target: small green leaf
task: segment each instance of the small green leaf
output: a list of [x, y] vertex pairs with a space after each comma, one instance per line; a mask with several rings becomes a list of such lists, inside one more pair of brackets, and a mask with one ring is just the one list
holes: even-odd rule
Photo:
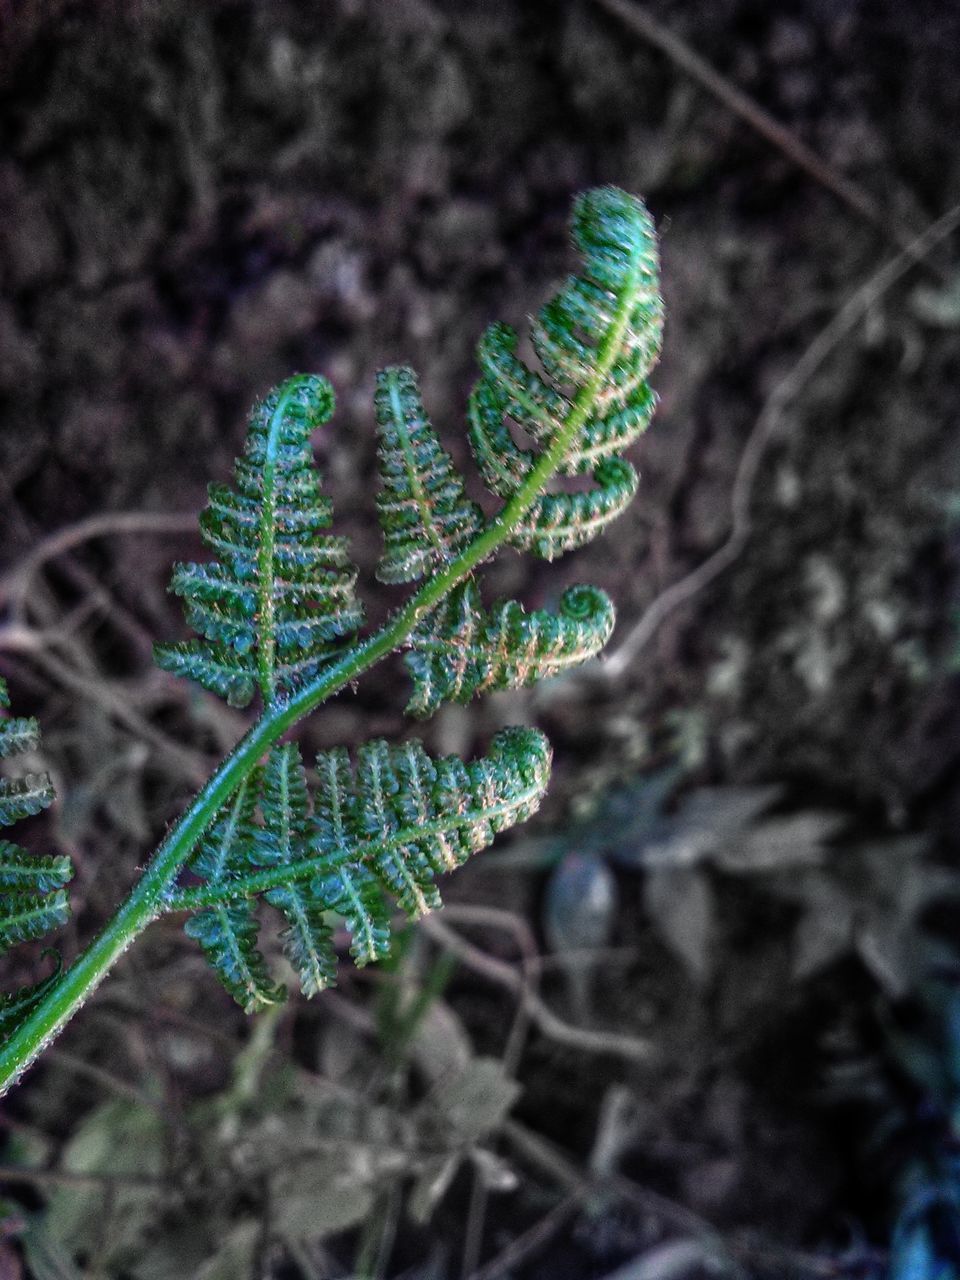
[[285, 995], [283, 988], [273, 983], [267, 971], [265, 960], [257, 947], [257, 925], [252, 905], [246, 901], [205, 910], [188, 920], [184, 927], [187, 934], [199, 942], [205, 956], [214, 968], [225, 988], [248, 1014], [284, 1001]]
[[418, 579], [454, 560], [482, 528], [483, 516], [478, 506], [467, 498], [463, 482], [425, 413], [415, 373], [407, 367], [388, 368], [378, 373], [375, 407], [379, 438], [378, 449], [382, 489], [376, 503], [385, 541], [384, 553], [377, 570], [377, 578], [386, 583], [402, 583]]
[[34, 816], [50, 805], [54, 798], [54, 791], [48, 774], [28, 774], [20, 778], [0, 780], [0, 825], [5, 826], [29, 816]]
[[574, 586], [563, 593], [557, 614], [544, 610], [527, 613], [517, 601], [499, 602], [488, 614], [483, 609], [476, 584], [472, 578], [457, 587], [412, 633], [404, 660], [415, 687], [406, 711], [421, 718], [433, 714], [444, 701], [466, 702], [483, 692], [528, 686], [586, 662], [600, 652], [611, 635], [615, 620], [613, 604], [602, 590], [587, 586]]

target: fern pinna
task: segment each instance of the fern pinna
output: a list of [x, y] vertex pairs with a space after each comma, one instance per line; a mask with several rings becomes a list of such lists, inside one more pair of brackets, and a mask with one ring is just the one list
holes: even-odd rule
[[[352, 761], [345, 750], [326, 751], [306, 768], [296, 743], [280, 741], [305, 715], [391, 653], [402, 651], [411, 686], [408, 711], [419, 718], [483, 692], [525, 686], [597, 655], [612, 633], [613, 604], [598, 587], [568, 588], [555, 610], [527, 610], [514, 599], [484, 604], [479, 569], [504, 544], [550, 559], [591, 540], [623, 509], [637, 490], [637, 474], [622, 454], [648, 424], [656, 399], [646, 380], [658, 354], [662, 325], [655, 229], [640, 199], [603, 187], [577, 198], [572, 233], [584, 263], [534, 319], [531, 334], [540, 369], [522, 363], [515, 332], [492, 325], [478, 346], [481, 373], [468, 402], [469, 442], [490, 503], [475, 502], [427, 414], [413, 370], [396, 366], [378, 374], [375, 401], [380, 487], [376, 505], [384, 542], [376, 576], [386, 584], [413, 584], [412, 592], [378, 630], [366, 635], [346, 540], [329, 532], [333, 513], [313, 461], [310, 435], [333, 415], [333, 390], [322, 376], [296, 375], [255, 408], [233, 486], [212, 485], [200, 533], [215, 560], [175, 565], [172, 586], [196, 638], [156, 647], [160, 665], [243, 707], [260, 694], [260, 716], [170, 831], [128, 902], [0, 1049], [0, 1085], [13, 1077], [64, 1023], [138, 932], [165, 911], [189, 912], [187, 925], [231, 994], [250, 1011], [284, 996], [258, 944], [260, 903], [281, 913], [283, 948], [305, 994], [313, 995], [334, 981], [333, 920], [345, 922], [357, 963], [378, 959], [388, 951], [392, 902], [410, 918], [439, 905], [435, 880], [536, 810], [547, 785], [551, 750], [539, 730], [514, 727], [498, 734], [481, 760], [432, 759], [420, 742], [367, 742]], [[555, 477], [580, 477], [565, 490]]]
[[[9, 840], [0, 839], [0, 956], [16, 943], [40, 938], [66, 921], [69, 908], [64, 887], [73, 873], [68, 857], [34, 855]], [[54, 794], [49, 776], [45, 772], [0, 779], [0, 826], [7, 826], [19, 820], [36, 814], [51, 804]], [[39, 730], [36, 719], [4, 715], [0, 720], [0, 759], [36, 751], [39, 746]], [[55, 978], [57, 972], [39, 983], [0, 995], [0, 1034], [20, 1020], [39, 1000]], [[0, 678], [0, 707], [5, 713], [10, 706], [6, 683]]]

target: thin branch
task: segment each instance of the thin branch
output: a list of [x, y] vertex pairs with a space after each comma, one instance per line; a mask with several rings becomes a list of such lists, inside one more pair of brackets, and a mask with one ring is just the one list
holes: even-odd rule
[[538, 1221], [514, 1239], [492, 1260], [478, 1269], [471, 1272], [467, 1280], [496, 1280], [509, 1274], [517, 1266], [539, 1250], [561, 1229], [580, 1207], [582, 1198], [576, 1193], [564, 1197]]
[[15, 610], [29, 593], [32, 578], [46, 562], [83, 543], [99, 537], [125, 534], [194, 533], [197, 524], [196, 513], [110, 512], [92, 516], [54, 532], [46, 537], [0, 579], [0, 603], [8, 602]]
[[127, 1186], [137, 1186], [161, 1189], [165, 1185], [161, 1179], [133, 1175], [113, 1175], [94, 1173], [78, 1173], [62, 1170], [37, 1170], [7, 1165], [0, 1165], [0, 1184], [7, 1183], [45, 1187], [103, 1188], [111, 1190]]
[[155, 749], [174, 765], [179, 775], [194, 785], [199, 785], [207, 778], [209, 771], [206, 760], [197, 752], [181, 745], [156, 728], [132, 707], [128, 699], [116, 691], [112, 684], [102, 679], [85, 676], [39, 644], [21, 647], [36, 665], [59, 684], [105, 710], [112, 718]]
[[99, 1085], [108, 1092], [118, 1097], [133, 1101], [140, 1106], [155, 1112], [166, 1121], [169, 1117], [165, 1105], [160, 1101], [150, 1096], [133, 1084], [119, 1077], [99, 1066], [58, 1048], [51, 1048], [48, 1052], [48, 1058], [51, 1062], [76, 1075], [81, 1076]]
[[650, 1063], [655, 1055], [655, 1048], [648, 1040], [618, 1033], [580, 1028], [560, 1019], [528, 985], [514, 967], [496, 959], [469, 943], [435, 917], [426, 917], [418, 926], [437, 942], [455, 955], [475, 973], [508, 990], [521, 1000], [531, 1020], [546, 1037], [559, 1044], [590, 1053], [609, 1054], [637, 1062]]
[[740, 1280], [747, 1280], [744, 1270], [735, 1260], [722, 1237], [712, 1225], [684, 1206], [619, 1174], [603, 1179], [594, 1178], [580, 1170], [561, 1150], [542, 1136], [515, 1120], [507, 1118], [502, 1125], [502, 1131], [515, 1149], [572, 1193], [587, 1201], [594, 1199], [600, 1193], [612, 1194], [691, 1237], [700, 1240], [724, 1259]]
[[923, 231], [911, 244], [863, 282], [817, 335], [765, 401], [742, 453], [731, 493], [731, 529], [725, 542], [703, 563], [657, 596], [621, 642], [604, 661], [583, 674], [613, 683], [619, 680], [669, 614], [701, 591], [739, 558], [751, 534], [750, 508], [757, 474], [769, 443], [781, 429], [785, 411], [861, 319], [908, 270], [960, 226], [960, 204], [956, 205]]

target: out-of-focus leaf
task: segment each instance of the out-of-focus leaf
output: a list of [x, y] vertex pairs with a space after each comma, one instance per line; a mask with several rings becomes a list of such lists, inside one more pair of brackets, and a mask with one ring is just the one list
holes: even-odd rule
[[411, 1056], [425, 1077], [433, 1083], [465, 1071], [474, 1055], [469, 1036], [462, 1022], [450, 1005], [441, 1000], [434, 1000], [421, 1016], [410, 1046]]
[[192, 1276], [208, 1261], [210, 1252], [209, 1224], [204, 1223], [205, 1230], [163, 1230], [145, 1249], [128, 1269], [135, 1280], [181, 1280], [185, 1277]]
[[420, 1225], [425, 1225], [430, 1219], [435, 1209], [447, 1191], [455, 1175], [460, 1163], [460, 1155], [439, 1156], [426, 1162], [412, 1188], [407, 1203], [407, 1210], [412, 1220]]
[[63, 1151], [62, 1166], [67, 1172], [100, 1174], [117, 1180], [111, 1193], [99, 1186], [59, 1186], [51, 1194], [45, 1217], [45, 1231], [49, 1241], [69, 1255], [93, 1250], [105, 1237], [112, 1257], [133, 1249], [145, 1236], [162, 1210], [157, 1188], [143, 1185], [135, 1180], [161, 1175], [164, 1153], [164, 1123], [153, 1109], [121, 1098], [98, 1107], [85, 1118]]
[[823, 861], [825, 854], [825, 843], [836, 836], [849, 822], [843, 815], [825, 811], [805, 810], [792, 815], [764, 820], [721, 845], [714, 858], [717, 866], [729, 873], [778, 872], [801, 866], [815, 865]]
[[64, 1245], [50, 1237], [43, 1218], [38, 1217], [28, 1228], [23, 1237], [24, 1252], [29, 1269], [34, 1280], [82, 1280], [81, 1273], [74, 1263], [69, 1251]]
[[506, 1075], [500, 1062], [493, 1058], [479, 1057], [471, 1060], [467, 1068], [455, 1077], [440, 1084], [425, 1101], [425, 1105], [440, 1115], [451, 1131], [454, 1139], [466, 1144], [471, 1144], [497, 1129], [512, 1107], [521, 1090], [518, 1083]]
[[643, 846], [636, 851], [635, 864], [647, 867], [693, 867], [742, 836], [744, 829], [780, 797], [780, 787], [718, 788], [701, 788], [684, 797], [675, 815], [663, 820], [660, 827]]
[[890, 1259], [889, 1280], [960, 1280], [960, 1202], [954, 1190], [924, 1187], [903, 1208], [895, 1230]]
[[192, 1273], [192, 1280], [252, 1280], [256, 1273], [257, 1252], [261, 1234], [261, 1224], [253, 1220], [243, 1220], [236, 1224], [223, 1241], [215, 1254], [202, 1263], [198, 1269]]
[[778, 785], [749, 787], [701, 787], [691, 792], [681, 800], [674, 819], [678, 826], [705, 827], [717, 835], [746, 826], [771, 808], [782, 796], [783, 788]]
[[637, 1099], [633, 1092], [621, 1083], [613, 1083], [606, 1089], [600, 1107], [593, 1144], [589, 1159], [589, 1169], [596, 1180], [608, 1180], [618, 1172], [622, 1158], [637, 1139], [639, 1132]]
[[713, 892], [707, 877], [694, 867], [650, 869], [644, 879], [644, 903], [654, 926], [671, 949], [683, 963], [694, 980], [703, 983], [710, 975], [714, 914]]
[[608, 867], [598, 858], [571, 850], [555, 869], [548, 882], [544, 910], [544, 928], [551, 950], [561, 955], [568, 951], [593, 950], [609, 944], [617, 900], [616, 882]]
[[927, 843], [921, 837], [905, 836], [832, 849], [820, 867], [796, 868], [786, 875], [771, 875], [764, 883], [770, 892], [801, 907], [802, 915], [794, 935], [794, 974], [801, 979], [848, 953], [855, 952], [886, 992], [896, 999], [904, 995], [917, 978], [918, 918], [927, 902], [960, 893], [960, 877], [954, 872], [928, 864], [920, 856]]
[[685, 771], [683, 766], [675, 763], [654, 772], [643, 775], [627, 785], [612, 788], [583, 825], [588, 841], [581, 842], [579, 847], [604, 853], [615, 861], [631, 862], [636, 850], [661, 830], [665, 821], [663, 811]]
[[572, 1007], [573, 1020], [581, 1024], [592, 1022], [593, 989], [596, 967], [589, 953], [609, 944], [615, 917], [618, 897], [616, 881], [607, 864], [595, 855], [571, 850], [554, 870], [547, 885], [544, 907], [544, 929], [550, 949], [555, 952], [563, 965]]
[[804, 897], [804, 912], [794, 932], [792, 966], [793, 977], [801, 981], [825, 967], [849, 951], [853, 936], [853, 916], [849, 899], [824, 879], [818, 878], [809, 881]]
[[931, 326], [946, 329], [954, 329], [960, 327], [960, 272], [956, 272], [940, 287], [919, 284], [910, 297], [910, 308], [918, 319]]
[[373, 1170], [360, 1167], [344, 1169], [342, 1161], [332, 1154], [322, 1158], [299, 1161], [280, 1171], [272, 1181], [271, 1189], [276, 1227], [282, 1235], [304, 1240], [321, 1239], [355, 1226], [364, 1221], [374, 1205], [376, 1188]]
[[730, 1273], [729, 1268], [723, 1265], [718, 1255], [708, 1251], [707, 1247], [699, 1241], [689, 1240], [667, 1242], [655, 1247], [636, 1259], [606, 1276], [603, 1280], [700, 1280], [706, 1267], [709, 1273], [718, 1276]]
[[468, 1155], [484, 1187], [489, 1191], [500, 1193], [515, 1191], [519, 1184], [519, 1180], [516, 1170], [505, 1160], [492, 1152], [481, 1147], [474, 1147]]

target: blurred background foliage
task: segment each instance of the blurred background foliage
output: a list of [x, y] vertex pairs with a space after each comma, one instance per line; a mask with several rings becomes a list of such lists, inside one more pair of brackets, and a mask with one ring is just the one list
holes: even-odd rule
[[[405, 936], [389, 968], [344, 974], [341, 990], [250, 1022], [232, 1010], [174, 924], [157, 925], [0, 1113], [0, 1277], [276, 1277], [318, 1280], [698, 1280], [702, 1277], [950, 1280], [959, 1274], [957, 884], [960, 706], [956, 684], [960, 369], [960, 244], [947, 236], [894, 282], [874, 273], [959, 198], [960, 12], [945, 0], [631, 1], [437, 0], [8, 0], [0, 5], [0, 503], [0, 660], [18, 709], [40, 715], [59, 804], [17, 837], [75, 859], [74, 917], [60, 944], [68, 960], [102, 922], [185, 797], [242, 730], [244, 719], [151, 667], [150, 641], [181, 634], [166, 588], [169, 561], [197, 554], [194, 517], [209, 479], [227, 475], [251, 400], [296, 368], [331, 376], [340, 409], [316, 447], [376, 620], [397, 597], [374, 581], [372, 378], [376, 367], [398, 359], [417, 366], [430, 412], [460, 462], [474, 341], [493, 317], [521, 323], [572, 265], [564, 221], [575, 190], [610, 181], [645, 195], [662, 228], [668, 328], [655, 425], [639, 449], [642, 496], [608, 538], [552, 568], [505, 556], [494, 589], [542, 606], [575, 580], [608, 587], [621, 616], [605, 668], [440, 714], [426, 727], [431, 750], [471, 753], [505, 722], [539, 722], [556, 744], [555, 786], [537, 824], [456, 874], [445, 914]], [[306, 727], [307, 751], [405, 731], [397, 666], [386, 665]], [[5, 961], [7, 989], [51, 964], [25, 948]], [[860, 304], [842, 330], [827, 328], [857, 289]]]

